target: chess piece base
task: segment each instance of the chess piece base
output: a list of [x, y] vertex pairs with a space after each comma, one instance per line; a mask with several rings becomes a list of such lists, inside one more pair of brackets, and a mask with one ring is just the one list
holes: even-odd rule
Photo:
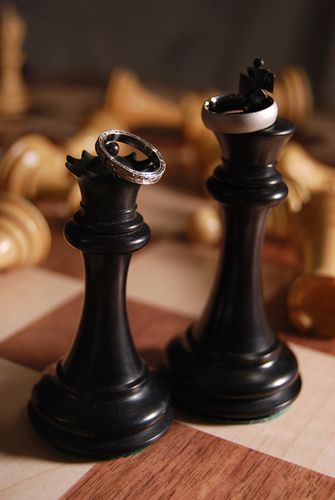
[[52, 445], [65, 451], [78, 456], [100, 458], [116, 457], [133, 453], [152, 443], [168, 430], [172, 420], [172, 415], [169, 406], [169, 396], [162, 380], [157, 376], [145, 370], [142, 378], [129, 386], [101, 389], [99, 396], [94, 388], [92, 392], [70, 386], [64, 378], [60, 362], [49, 371], [45, 374], [35, 387], [29, 405], [29, 416], [36, 431]]
[[241, 354], [220, 356], [214, 353], [210, 354], [192, 340], [190, 329], [185, 338], [172, 340], [167, 349], [167, 358], [175, 402], [182, 408], [219, 420], [231, 421], [247, 421], [265, 418], [283, 410], [293, 402], [301, 390], [301, 380], [297, 370], [297, 364], [294, 355], [286, 345], [279, 342], [272, 350], [266, 353], [250, 356]]

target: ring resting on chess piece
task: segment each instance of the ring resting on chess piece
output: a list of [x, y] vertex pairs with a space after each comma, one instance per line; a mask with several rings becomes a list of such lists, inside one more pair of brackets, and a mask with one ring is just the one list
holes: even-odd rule
[[244, 98], [238, 95], [226, 93], [220, 96], [214, 96], [205, 101], [202, 111], [202, 118], [206, 127], [216, 133], [239, 134], [250, 133], [265, 129], [273, 125], [277, 118], [278, 114], [278, 108], [276, 103], [272, 97], [268, 96], [264, 100], [262, 104], [262, 108], [251, 111], [245, 111], [244, 107], [245, 105]]
[[[132, 133], [118, 130], [108, 130], [101, 133], [98, 138], [95, 146], [97, 154], [104, 164], [114, 170], [119, 177], [127, 181], [138, 184], [153, 184], [159, 181], [165, 171], [166, 165], [162, 156], [156, 148], [148, 142]], [[119, 156], [119, 150], [118, 141], [134, 148], [138, 152], [142, 153], [146, 158], [142, 160], [137, 160], [135, 151], [126, 156]]]

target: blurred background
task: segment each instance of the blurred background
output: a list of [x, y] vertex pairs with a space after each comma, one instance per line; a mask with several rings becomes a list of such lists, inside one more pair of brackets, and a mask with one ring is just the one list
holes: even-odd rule
[[[167, 2], [66, 1], [16, 0], [16, 4], [0, 3], [0, 212], [7, 214], [0, 237], [0, 269], [29, 264], [39, 264], [51, 252], [46, 265], [68, 252], [61, 236], [64, 221], [79, 208], [81, 197], [75, 179], [64, 167], [66, 154], [78, 158], [84, 150], [95, 155], [95, 141], [101, 132], [109, 129], [128, 130], [148, 140], [162, 152], [168, 166], [162, 182], [140, 198], [141, 211], [157, 237], [185, 243], [212, 247], [213, 254], [222, 240], [222, 227], [216, 206], [205, 193], [205, 182], [222, 155], [214, 134], [204, 127], [200, 116], [204, 99], [223, 90], [238, 91], [239, 77], [258, 56], [277, 76], [273, 96], [278, 105], [280, 116], [296, 124], [296, 133], [279, 158], [278, 167], [290, 189], [287, 201], [272, 211], [267, 228], [267, 249], [294, 269], [297, 280], [280, 285], [285, 297], [278, 309], [281, 318], [285, 309], [296, 329], [304, 333], [313, 332], [322, 337], [334, 336], [335, 312], [335, 132], [335, 30], [335, 3], [331, 0], [260, 0], [208, 1], [171, 0]], [[19, 215], [20, 225], [12, 222], [13, 205]], [[32, 219], [41, 230], [29, 234]]]
[[331, 0], [283, 0], [279, 1], [259, 0], [193, 0], [161, 2], [153, 0], [122, 2], [108, 0], [86, 1], [75, 0], [69, 1], [17, 0], [17, 7], [27, 24], [28, 30], [25, 45], [27, 58], [25, 70], [29, 81], [53, 81], [106, 83], [109, 75], [115, 66], [123, 65], [135, 71], [144, 79], [193, 89], [220, 88], [236, 88], [239, 72], [253, 61], [254, 57], [262, 57], [271, 69], [278, 72], [285, 64], [301, 64], [311, 80], [317, 105], [335, 108], [335, 30], [335, 3]]

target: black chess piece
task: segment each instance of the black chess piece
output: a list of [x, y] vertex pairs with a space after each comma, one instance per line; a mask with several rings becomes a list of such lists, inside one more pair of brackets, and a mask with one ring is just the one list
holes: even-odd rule
[[[269, 81], [260, 62], [255, 61], [255, 68], [250, 72], [252, 81], [250, 87], [244, 75], [240, 93], [214, 97], [205, 102], [202, 115], [206, 127], [214, 131], [222, 149], [222, 164], [216, 168], [207, 181], [207, 190], [222, 206], [225, 234], [222, 246], [221, 257], [211, 295], [202, 317], [191, 326], [184, 337], [174, 339], [167, 347], [167, 359], [176, 405], [218, 420], [253, 420], [269, 416], [286, 408], [296, 397], [300, 391], [301, 383], [295, 356], [270, 328], [265, 317], [261, 286], [260, 263], [265, 222], [271, 208], [287, 197], [287, 188], [276, 168], [276, 156], [294, 133], [294, 126], [286, 120], [277, 118], [277, 108], [273, 99], [262, 91], [262, 81]], [[262, 72], [257, 89], [257, 73], [258, 68]]]
[[[151, 184], [158, 181], [165, 169], [165, 163], [159, 152], [144, 140], [130, 133], [112, 130], [101, 133], [96, 144], [97, 157], [84, 152], [80, 160], [68, 157], [67, 168], [77, 176], [82, 196], [81, 208], [65, 226], [65, 235], [70, 244], [81, 251], [84, 259], [86, 275], [85, 299], [79, 330], [68, 355], [46, 372], [34, 387], [29, 406], [30, 418], [37, 431], [50, 443], [71, 453], [101, 458], [127, 454], [152, 443], [168, 430], [172, 417], [169, 402], [169, 391], [159, 376], [150, 372], [143, 363], [135, 349], [130, 332], [126, 308], [126, 278], [132, 253], [145, 245], [150, 237], [150, 230], [136, 210], [136, 198], [141, 184]], [[119, 147], [124, 143], [136, 150], [126, 156], [119, 155]], [[139, 161], [136, 155], [138, 151], [146, 157]]]

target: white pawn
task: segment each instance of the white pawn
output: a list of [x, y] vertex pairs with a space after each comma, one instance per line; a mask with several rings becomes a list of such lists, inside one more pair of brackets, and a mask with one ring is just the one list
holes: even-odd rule
[[12, 193], [2, 193], [0, 196], [0, 270], [23, 265], [34, 265], [44, 260], [50, 251], [51, 241], [51, 234], [47, 223], [40, 211], [28, 201]]
[[26, 32], [26, 24], [16, 11], [15, 5], [11, 4], [5, 4], [1, 7], [0, 14], [0, 114], [8, 116], [24, 113], [29, 107], [30, 103], [30, 99], [27, 87], [23, 79], [22, 72], [22, 68], [25, 57], [22, 47]]

